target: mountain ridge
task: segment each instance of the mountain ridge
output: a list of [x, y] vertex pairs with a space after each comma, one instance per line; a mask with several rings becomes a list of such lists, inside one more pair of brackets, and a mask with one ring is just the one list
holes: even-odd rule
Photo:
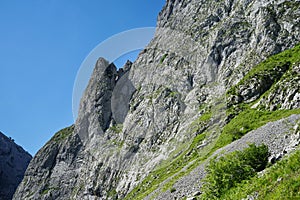
[[[133, 86], [128, 91], [129, 105], [121, 108], [126, 114], [124, 120], [117, 120], [113, 110], [112, 97], [118, 81], [118, 72], [114, 66], [101, 57], [96, 64], [95, 69], [81, 102], [78, 118], [74, 127], [59, 133], [42, 148], [29, 165], [24, 178], [13, 199], [145, 199], [160, 199], [187, 198], [200, 190], [199, 179], [188, 183], [194, 188], [176, 186], [201, 164], [201, 159], [207, 158], [218, 149], [240, 138], [249, 132], [271, 122], [286, 118], [293, 114], [297, 114], [299, 90], [296, 85], [299, 76], [298, 63], [292, 63], [279, 74], [270, 71], [260, 76], [252, 76], [250, 84], [240, 84], [257, 65], [271, 56], [295, 47], [300, 41], [299, 1], [281, 1], [232, 0], [218, 1], [168, 0], [159, 15], [156, 34], [148, 46], [142, 51], [125, 76], [126, 85]], [[289, 101], [280, 108], [278, 102], [284, 99], [286, 90], [290, 97]], [[276, 92], [283, 94], [278, 100], [271, 101]], [[286, 71], [292, 73], [295, 79], [285, 78]], [[262, 87], [275, 76], [272, 86]], [[237, 85], [238, 89], [231, 94], [226, 93]], [[251, 105], [259, 100], [261, 108]], [[179, 173], [187, 168], [183, 175]], [[277, 76], [284, 77], [278, 81]]]

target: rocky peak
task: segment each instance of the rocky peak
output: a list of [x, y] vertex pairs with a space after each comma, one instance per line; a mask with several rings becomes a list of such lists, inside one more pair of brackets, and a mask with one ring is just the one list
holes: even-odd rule
[[78, 117], [75, 126], [75, 131], [80, 137], [84, 141], [102, 134], [111, 126], [116, 124], [123, 123], [129, 109], [129, 103], [131, 96], [135, 89], [128, 77], [129, 72], [132, 65], [132, 62], [128, 60], [123, 67], [118, 70], [112, 62], [111, 64], [103, 58], [99, 58], [96, 64], [88, 85], [81, 100]]
[[129, 60], [127, 60], [124, 66], [118, 70], [118, 75], [117, 80], [127, 72], [130, 70], [133, 63]]
[[81, 100], [78, 117], [75, 126], [75, 130], [83, 141], [84, 141], [96, 134], [102, 134], [109, 126], [111, 119], [111, 100], [112, 92], [115, 86], [118, 75], [117, 69], [114, 63], [110, 64], [103, 58], [99, 58], [96, 64], [88, 85]]
[[[209, 152], [220, 135], [225, 124], [226, 92], [231, 86], [235, 85], [257, 64], [272, 55], [296, 45], [300, 40], [299, 1], [277, 0], [273, 1], [261, 0], [214, 0], [208, 1], [200, 0], [168, 0], [158, 19], [158, 27], [154, 38], [134, 63], [128, 62], [123, 69], [118, 70], [102, 58], [98, 60], [86, 90], [82, 98], [74, 133], [59, 143], [53, 138], [33, 160], [27, 172], [30, 183], [23, 181], [14, 198], [19, 200], [37, 190], [32, 196], [38, 199], [50, 199], [51, 195], [57, 199], [138, 199], [155, 199], [160, 193], [164, 194], [164, 184], [173, 185], [170, 172], [176, 177], [174, 170], [180, 174], [174, 167], [181, 166], [183, 170], [198, 163], [187, 159], [201, 154], [204, 147]], [[183, 198], [198, 189], [199, 180], [190, 176], [181, 180], [190, 186], [188, 192], [182, 187], [178, 193], [169, 191], [165, 199]], [[48, 171], [43, 168], [40, 160], [51, 160], [52, 164]], [[46, 180], [42, 175], [36, 175], [42, 168], [45, 175], [51, 174]], [[297, 83], [298, 79], [293, 79], [284, 85], [292, 85]], [[65, 174], [71, 174], [73, 178], [69, 179]], [[181, 165], [189, 162], [189, 167]], [[65, 183], [61, 188], [54, 187]], [[285, 95], [280, 88], [281, 97]], [[296, 107], [300, 104], [290, 104]], [[80, 145], [80, 140], [85, 144]], [[55, 147], [55, 152], [50, 149]], [[158, 188], [157, 192], [152, 188]]]

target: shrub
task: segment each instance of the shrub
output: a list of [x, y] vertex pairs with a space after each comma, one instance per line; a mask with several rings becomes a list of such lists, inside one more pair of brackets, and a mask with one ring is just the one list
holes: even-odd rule
[[300, 167], [299, 163], [300, 157], [300, 151], [298, 148], [295, 152], [279, 161], [274, 165], [269, 168], [266, 173], [262, 176], [255, 176], [248, 180], [240, 184], [236, 187], [231, 189], [225, 193], [222, 197], [224, 199], [239, 199], [246, 198], [250, 194], [256, 194], [257, 198], [263, 200], [286, 199], [294, 199], [292, 200], [300, 199]]
[[254, 169], [255, 172], [257, 172], [261, 171], [265, 169], [268, 163], [269, 152], [268, 151], [268, 146], [264, 145], [257, 147], [253, 144], [250, 144], [248, 148], [241, 152], [239, 156], [241, 160], [242, 160], [253, 169]]
[[221, 197], [226, 191], [235, 186], [239, 183], [250, 178], [256, 174], [256, 172], [263, 170], [267, 166], [269, 153], [268, 152], [268, 147], [265, 145], [258, 146], [258, 147], [252, 144], [247, 148], [242, 151], [236, 151], [219, 158], [220, 159], [215, 158], [210, 160], [210, 162], [206, 169], [207, 173], [204, 184], [202, 189], [203, 193], [203, 199], [217, 199]]

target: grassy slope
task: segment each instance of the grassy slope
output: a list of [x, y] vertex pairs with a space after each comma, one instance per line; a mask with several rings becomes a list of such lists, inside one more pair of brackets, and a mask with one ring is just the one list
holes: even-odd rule
[[[206, 132], [203, 134], [196, 136], [190, 147], [179, 156], [174, 159], [174, 160], [152, 172], [136, 187], [124, 198], [127, 199], [142, 199], [159, 187], [162, 182], [174, 175], [176, 175], [163, 185], [163, 190], [170, 189], [171, 191], [173, 183], [196, 167], [216, 150], [226, 145], [239, 138], [250, 131], [258, 128], [269, 122], [275, 121], [293, 114], [300, 114], [300, 109], [294, 110], [288, 110], [268, 111], [252, 109], [250, 108], [251, 104], [242, 104], [239, 108], [238, 112], [235, 111], [236, 116], [224, 127], [217, 141], [200, 151], [197, 148], [209, 133]], [[232, 94], [236, 92], [236, 88], [240, 85], [243, 84], [253, 77], [260, 77], [261, 74], [272, 72], [276, 66], [283, 66], [286, 64], [291, 65], [300, 63], [300, 43], [293, 48], [273, 56], [255, 67], [242, 79], [238, 85], [233, 87], [229, 90], [228, 94]], [[188, 163], [192, 163], [186, 171], [181, 171]], [[202, 117], [196, 121], [207, 121], [206, 117]], [[273, 89], [271, 88], [265, 92]]]
[[70, 135], [74, 132], [74, 125], [71, 126], [66, 128], [65, 128], [59, 131], [52, 137], [50, 141], [53, 141], [58, 142], [64, 140]]
[[300, 199], [300, 151], [299, 149], [288, 157], [283, 159], [273, 166], [268, 169], [264, 175], [260, 177], [256, 176], [249, 180], [244, 182], [236, 187], [228, 191], [221, 199], [240, 199], [245, 198], [249, 195], [257, 196], [257, 199], [265, 200], [286, 199], [291, 199], [295, 200]]
[[299, 64], [300, 62], [300, 43], [293, 48], [282, 52], [271, 57], [260, 63], [247, 73], [241, 80], [238, 84], [229, 89], [228, 93], [226, 94], [233, 95], [237, 95], [238, 91], [238, 88], [243, 85], [247, 85], [250, 81], [251, 83], [252, 78], [258, 79], [262, 79], [268, 76], [272, 77], [272, 82], [274, 83], [280, 79], [281, 75], [282, 74], [278, 72], [286, 71], [286, 66], [291, 66], [295, 64]]
[[[268, 169], [266, 175], [259, 178], [256, 176], [249, 180], [228, 191], [221, 199], [240, 199], [245, 198], [249, 195], [258, 196], [258, 199], [300, 199], [300, 150], [298, 150], [288, 158], [284, 159]], [[234, 140], [239, 138], [250, 131], [256, 129], [270, 121], [275, 121], [289, 116], [292, 114], [300, 114], [300, 109], [290, 110], [283, 110], [271, 111], [252, 109], [249, 107], [256, 102], [251, 103], [253, 104], [243, 104], [237, 105], [239, 111], [236, 117], [231, 120], [224, 128], [222, 133], [217, 142], [215, 148], [217, 149]], [[287, 50], [277, 55], [271, 57], [254, 68], [238, 83], [239, 84], [228, 91], [229, 94], [236, 94], [236, 90], [238, 86], [247, 83], [248, 80], [254, 77], [258, 77], [257, 74], [261, 74], [268, 73], [277, 66], [283, 66], [286, 64], [292, 66], [300, 63], [300, 43], [293, 48], [294, 49]], [[274, 90], [276, 80], [274, 83], [261, 97], [265, 96]], [[288, 79], [291, 72], [290, 68], [280, 79]], [[228, 110], [230, 114], [233, 110]]]

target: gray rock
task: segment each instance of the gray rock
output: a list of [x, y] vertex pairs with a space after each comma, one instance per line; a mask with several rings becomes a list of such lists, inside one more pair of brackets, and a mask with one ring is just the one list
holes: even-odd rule
[[7, 137], [0, 132], [0, 200], [8, 200], [12, 199], [12, 197], [19, 184], [22, 180], [26, 169], [31, 159], [31, 155], [13, 141], [13, 139]]
[[129, 72], [125, 72], [122, 76], [123, 77], [119, 78], [113, 91], [111, 99], [112, 115], [112, 117], [117, 124], [123, 124], [129, 110], [130, 101], [133, 94], [136, 90], [136, 89], [132, 83], [128, 78], [129, 74]]
[[[214, 1], [194, 0], [167, 0], [164, 8], [159, 14], [156, 33], [152, 41], [140, 54], [135, 62], [118, 71], [114, 66], [103, 59], [98, 60], [89, 84], [82, 98], [78, 116], [73, 133], [58, 142], [54, 138], [42, 148], [30, 164], [24, 180], [18, 188], [13, 199], [122, 199], [140, 183], [152, 171], [165, 160], [187, 148], [195, 136], [200, 134], [205, 130], [212, 130], [216, 127], [222, 128], [224, 124], [226, 102], [225, 93], [231, 86], [239, 82], [251, 68], [268, 57], [296, 45], [300, 40], [300, 21], [299, 10], [293, 9], [300, 1], [236, 0]], [[199, 190], [199, 181], [205, 174], [202, 164], [196, 170], [175, 184], [176, 191], [172, 193], [158, 191], [158, 199], [184, 198]], [[243, 89], [245, 98], [251, 100], [262, 94], [255, 89], [265, 87], [254, 84]], [[207, 111], [211, 111], [213, 118], [202, 124], [198, 119]], [[297, 95], [285, 105], [291, 104], [297, 106]], [[275, 140], [278, 144], [274, 144], [274, 154], [283, 152], [276, 149], [280, 140]], [[216, 139], [212, 137], [207, 139], [201, 148]], [[242, 148], [247, 144], [242, 143], [231, 149]], [[153, 192], [146, 199], [157, 196]]]
[[300, 65], [295, 63], [296, 64], [292, 64], [291, 69], [286, 76], [286, 78], [279, 81], [274, 85], [273, 90], [269, 95], [264, 97], [255, 105], [252, 107], [257, 107], [271, 110], [271, 111], [283, 109], [296, 109], [300, 107], [300, 84], [299, 86], [300, 78]]
[[51, 139], [33, 158], [28, 166], [23, 180], [14, 195], [13, 199], [62, 199], [71, 194], [73, 190], [78, 189], [69, 187], [74, 186], [77, 181], [79, 173], [79, 167], [82, 163], [84, 159], [84, 155], [80, 154], [80, 151], [82, 147], [82, 143], [79, 136], [74, 133], [74, 126], [70, 126], [55, 134]]
[[114, 64], [109, 64], [105, 59], [101, 58], [97, 61], [91, 78], [83, 96], [81, 100], [77, 121], [76, 120], [75, 132], [80, 136], [81, 140], [85, 142], [98, 135], [103, 133], [108, 129], [111, 119], [111, 102], [112, 92], [114, 88], [117, 76], [117, 70]]
[[[221, 156], [234, 151], [242, 150], [252, 143], [259, 145], [263, 144], [267, 145], [269, 149], [270, 155], [269, 159], [275, 158], [279, 159], [288, 154], [292, 152], [292, 149], [296, 149], [300, 141], [299, 136], [300, 132], [297, 130], [295, 125], [299, 123], [300, 119], [300, 115], [292, 115], [290, 117], [273, 122], [271, 122], [261, 127], [256, 130], [250, 132], [241, 138], [224, 147], [219, 149], [211, 156], [202, 163], [188, 175], [183, 177], [176, 182], [173, 186], [177, 190], [173, 193], [167, 192], [159, 192], [159, 195], [154, 198], [157, 199], [173, 199], [182, 195], [183, 194], [186, 196], [194, 196], [191, 194], [198, 192], [204, 182], [200, 182], [206, 175], [205, 168], [210, 159], [212, 159], [216, 156]], [[297, 144], [294, 143], [296, 137], [297, 139]], [[151, 195], [149, 195], [147, 199], [151, 198]], [[291, 149], [288, 152], [287, 149]], [[156, 191], [151, 194], [155, 194]], [[277, 156], [280, 155], [280, 158]]]

